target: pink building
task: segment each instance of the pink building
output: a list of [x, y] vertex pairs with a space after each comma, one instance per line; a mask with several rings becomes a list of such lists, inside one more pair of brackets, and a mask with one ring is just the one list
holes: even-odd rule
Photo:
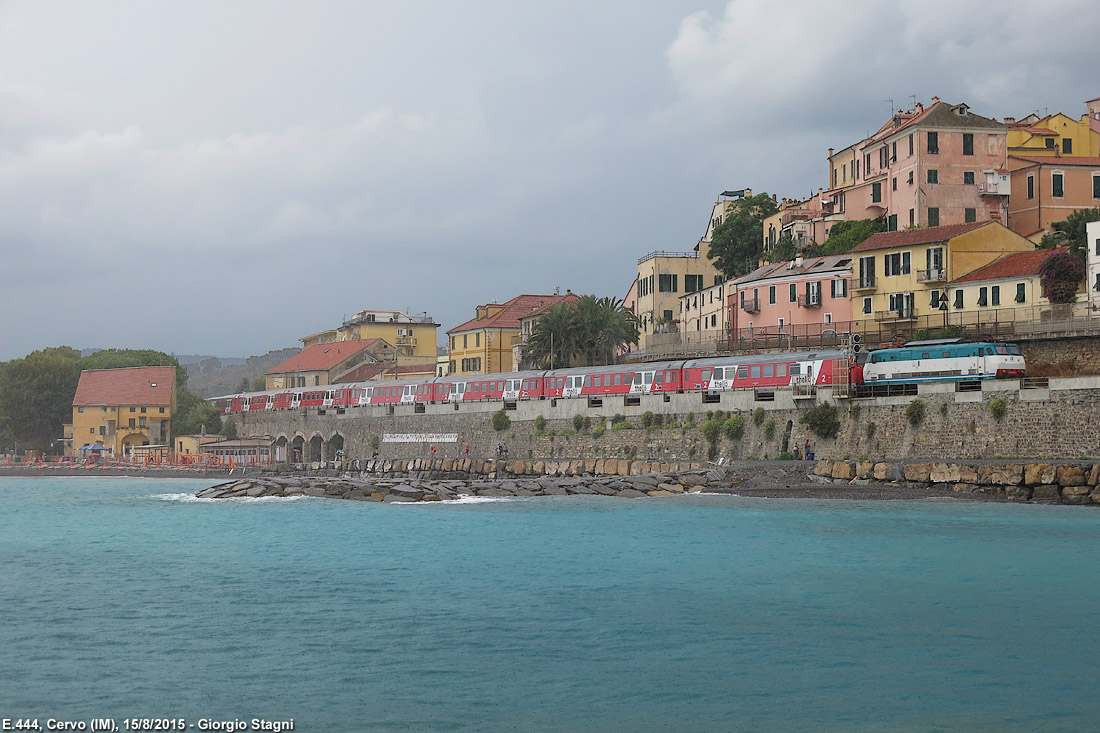
[[934, 97], [927, 110], [920, 103], [910, 112], [898, 112], [871, 137], [836, 153], [830, 148], [829, 175], [831, 189], [820, 196], [825, 202], [818, 232], [825, 235], [828, 221], [885, 218], [890, 231], [919, 226], [932, 227], [994, 220], [1007, 225], [1006, 125], [970, 112], [966, 104], [950, 105]]
[[765, 335], [786, 334], [797, 336], [815, 336], [823, 333], [848, 331], [852, 316], [850, 293], [852, 273], [851, 255], [832, 255], [763, 266], [736, 281], [737, 293], [730, 306], [732, 335], [736, 339]]

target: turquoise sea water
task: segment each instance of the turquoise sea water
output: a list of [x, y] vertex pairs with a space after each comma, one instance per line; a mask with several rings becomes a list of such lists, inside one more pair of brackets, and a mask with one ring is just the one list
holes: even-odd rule
[[295, 731], [484, 730], [646, 731], [799, 730], [1083, 730], [1100, 728], [1100, 699], [1093, 693], [1100, 656], [1100, 601], [1094, 549], [1100, 536], [1100, 513], [1085, 508], [994, 504], [769, 500], [697, 495], [658, 500], [553, 497], [452, 504], [390, 505], [317, 499], [198, 501], [190, 497], [210, 480], [2, 478], [0, 493], [0, 718], [175, 717], [188, 719], [295, 719]]

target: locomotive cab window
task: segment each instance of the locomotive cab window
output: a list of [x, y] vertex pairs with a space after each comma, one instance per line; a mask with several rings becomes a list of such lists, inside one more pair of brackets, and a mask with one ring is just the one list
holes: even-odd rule
[[663, 372], [656, 372], [655, 377], [655, 384], [664, 384], [664, 377], [665, 373]]
[[701, 373], [701, 378], [703, 381], [707, 381], [711, 379], [711, 368], [704, 368]]
[[793, 377], [801, 374], [801, 365], [796, 363], [790, 365], [790, 373]]
[[583, 382], [583, 386], [586, 387], [590, 387], [591, 385], [591, 377], [589, 376], [585, 376]]

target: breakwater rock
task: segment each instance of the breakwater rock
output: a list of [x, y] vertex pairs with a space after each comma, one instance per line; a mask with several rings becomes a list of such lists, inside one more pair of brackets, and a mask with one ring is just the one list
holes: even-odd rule
[[984, 494], [1012, 501], [1081, 505], [1100, 505], [1100, 463], [1089, 462], [1039, 463], [1015, 462], [1007, 463], [957, 462], [916, 463], [893, 463], [869, 461], [842, 461], [820, 460], [814, 468], [814, 475], [837, 480], [851, 480], [903, 481], [907, 483], [949, 488], [952, 492], [966, 494]]
[[681, 472], [635, 475], [508, 477], [476, 480], [393, 477], [364, 474], [333, 477], [317, 476], [267, 476], [246, 478], [220, 484], [198, 492], [197, 497], [222, 499], [250, 497], [281, 497], [308, 496], [391, 503], [453, 500], [468, 496], [497, 497], [572, 495], [586, 494], [631, 498], [672, 496], [688, 493], [728, 490], [737, 481], [720, 468]]

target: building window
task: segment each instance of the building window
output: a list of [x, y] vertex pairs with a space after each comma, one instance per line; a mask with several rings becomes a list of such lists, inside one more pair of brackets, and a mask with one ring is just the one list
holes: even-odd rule
[[911, 253], [907, 251], [905, 252], [888, 254], [884, 256], [884, 276], [892, 276], [910, 274], [911, 270]]
[[476, 333], [475, 334], [475, 348], [480, 346], [480, 332]]
[[463, 349], [469, 348], [468, 347], [468, 334], [464, 334], [463, 337]]
[[1025, 302], [1025, 283], [1018, 283], [1016, 287], [1015, 303], [1021, 303]]
[[938, 169], [928, 169], [927, 174], [927, 182], [931, 184], [938, 184]]
[[939, 150], [938, 145], [938, 132], [927, 132], [927, 152], [930, 154], [938, 154]]
[[1072, 154], [1072, 138], [1063, 138], [1062, 142], [1063, 150], [1062, 149], [1063, 154]]
[[139, 426], [142, 428], [146, 428], [148, 424], [147, 423], [147, 418], [143, 417], [139, 419]]
[[973, 171], [965, 171], [963, 175], [963, 183], [968, 185], [975, 184], [975, 175]]
[[[797, 285], [792, 282], [789, 286], [789, 302], [794, 303], [797, 299]], [[1099, 239], [1097, 245], [1100, 250], [1100, 241]]]
[[964, 208], [964, 217], [965, 223], [971, 223], [976, 222], [976, 208]]
[[704, 286], [703, 283], [703, 275], [685, 275], [685, 292], [696, 292], [702, 290]]
[[981, 287], [979, 290], [979, 294], [977, 302], [977, 306], [983, 307], [988, 305], [988, 289], [985, 287]]
[[897, 158], [897, 150], [896, 141], [891, 143], [891, 153], [890, 162], [896, 162]]
[[160, 414], [164, 414], [165, 413], [165, 409], [166, 408], [162, 407], [158, 409]]
[[132, 428], [136, 427], [136, 419], [134, 418], [129, 418], [128, 421], [128, 427]]
[[1064, 196], [1064, 188], [1063, 183], [1064, 177], [1062, 173], [1052, 173], [1052, 197], [1061, 198]]
[[863, 314], [870, 314], [872, 311], [872, 297], [863, 297]]
[[1094, 173], [1092, 179], [1092, 191], [1094, 199], [1100, 199], [1100, 174]]
[[914, 173], [911, 169], [908, 174], [907, 183], [911, 185], [912, 185], [914, 181]]
[[1034, 175], [1028, 175], [1027, 180], [1027, 199], [1034, 199]]
[[842, 278], [832, 280], [832, 284], [831, 286], [833, 298], [847, 298], [847, 280]]
[[98, 425], [99, 435], [104, 436], [106, 435], [106, 426], [102, 425], [100, 425], [99, 427]]
[[1000, 306], [1000, 286], [991, 286], [991, 306]]
[[132, 413], [136, 412], [136, 408], [131, 406], [128, 410]]
[[658, 292], [678, 292], [678, 275], [674, 274], [660, 274], [658, 277]]
[[908, 155], [911, 157], [914, 153], [914, 137], [911, 132], [908, 137]]
[[[84, 408], [81, 406], [82, 407], [78, 407], [78, 413], [82, 413], [81, 414], [84, 412]], [[1098, 241], [1098, 248], [1100, 248], [1100, 241]]]
[[911, 227], [915, 226], [915, 210], [911, 208], [909, 211], [909, 226]]
[[833, 174], [833, 187], [835, 188], [837, 185], [837, 171], [834, 167]]
[[964, 133], [962, 137], [962, 141], [963, 155], [974, 156], [974, 135], [971, 133]]
[[892, 181], [892, 185], [891, 187], [893, 191], [897, 191], [897, 178], [893, 176]]
[[927, 221], [929, 227], [936, 227], [940, 225], [939, 212], [939, 207], [928, 207]]
[[888, 218], [888, 231], [897, 231], [898, 227], [897, 216], [896, 214], [891, 214]]
[[146, 413], [146, 407], [141, 407], [140, 410], [141, 413], [144, 414]]
[[881, 189], [881, 182], [876, 182], [872, 184], [872, 202], [881, 202], [882, 198]]
[[319, 375], [315, 375], [314, 378], [314, 386], [319, 386]]
[[1044, 142], [1047, 149], [1055, 149], [1055, 140], [1052, 138], [1046, 138]]
[[776, 304], [777, 300], [776, 291], [776, 287], [777, 286], [773, 285], [769, 287], [769, 304]]
[[954, 301], [953, 308], [957, 310], [963, 308], [964, 296], [964, 291], [961, 289], [957, 289], [955, 292], [955, 297]]

